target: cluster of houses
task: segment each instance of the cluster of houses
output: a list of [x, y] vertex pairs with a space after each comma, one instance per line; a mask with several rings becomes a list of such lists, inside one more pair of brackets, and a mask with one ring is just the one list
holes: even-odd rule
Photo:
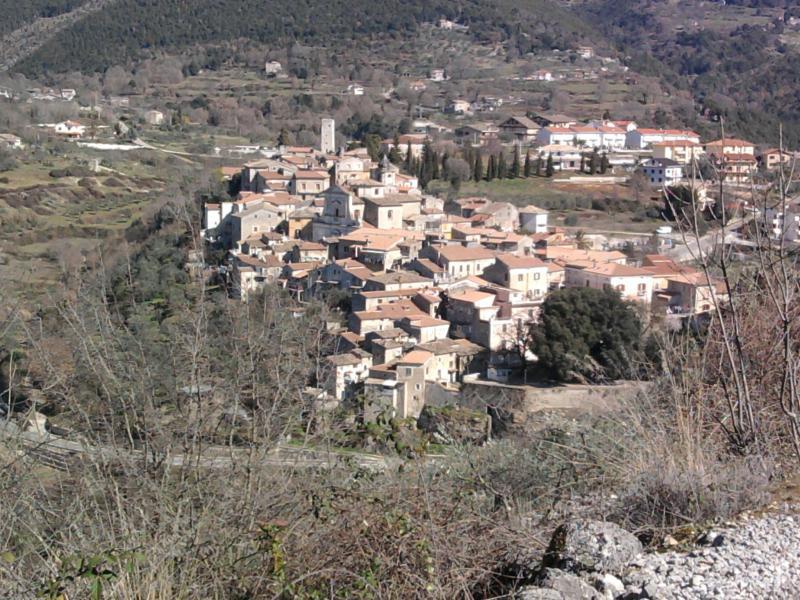
[[534, 206], [521, 207], [477, 197], [446, 200], [421, 193], [416, 178], [405, 174], [385, 158], [375, 163], [363, 149], [335, 153], [304, 147], [285, 147], [278, 156], [224, 171], [226, 176], [240, 179], [241, 191], [234, 200], [204, 205], [204, 235], [230, 250], [230, 282], [235, 295], [245, 300], [264, 286], [280, 286], [302, 301], [331, 295], [349, 300], [346, 328], [337, 334], [337, 352], [328, 358], [329, 368], [319, 387], [332, 403], [363, 397], [372, 411], [389, 412], [402, 418], [418, 416], [430, 385], [450, 387], [475, 374], [506, 381], [530, 359], [525, 337], [550, 292], [567, 286], [615, 289], [621, 296], [661, 315], [696, 315], [712, 309], [712, 293], [722, 293], [700, 273], [656, 254], [635, 265], [622, 252], [591, 249], [549, 224], [547, 212]]
[[[414, 121], [414, 132], [383, 141], [383, 150], [388, 152], [397, 143], [402, 154], [410, 150], [415, 157], [420, 156], [426, 142], [446, 138], [449, 133], [456, 142], [477, 148], [505, 143], [527, 148], [538, 158], [551, 161], [554, 171], [584, 171], [589, 157], [593, 152], [604, 153], [611, 167], [621, 167], [642, 173], [653, 187], [663, 188], [679, 184], [693, 176], [692, 169], [700, 159], [707, 160], [727, 183], [747, 184], [759, 167], [771, 170], [794, 159], [794, 154], [772, 148], [758, 152], [756, 144], [740, 139], [728, 138], [702, 142], [698, 133], [689, 130], [640, 128], [636, 122], [628, 120], [594, 120], [583, 123], [572, 117], [554, 113], [543, 113], [530, 116], [512, 116], [496, 124], [487, 122], [469, 122], [453, 130], [428, 121]], [[461, 110], [462, 106], [455, 104], [453, 110]]]

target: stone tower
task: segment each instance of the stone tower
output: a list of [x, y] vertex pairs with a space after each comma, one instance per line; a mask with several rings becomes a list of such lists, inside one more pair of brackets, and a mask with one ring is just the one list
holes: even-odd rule
[[321, 152], [324, 154], [334, 154], [336, 151], [336, 146], [335, 123], [334, 119], [330, 118], [323, 118], [321, 122]]

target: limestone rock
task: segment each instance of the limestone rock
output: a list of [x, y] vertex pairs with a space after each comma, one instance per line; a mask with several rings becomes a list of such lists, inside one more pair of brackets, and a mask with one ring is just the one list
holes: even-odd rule
[[643, 551], [642, 545], [636, 537], [613, 523], [589, 520], [577, 520], [559, 526], [553, 535], [543, 561], [543, 568], [555, 568], [573, 572], [621, 572], [623, 568]]

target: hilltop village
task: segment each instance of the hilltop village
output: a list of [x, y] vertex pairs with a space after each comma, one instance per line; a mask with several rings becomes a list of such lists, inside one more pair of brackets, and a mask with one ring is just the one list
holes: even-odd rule
[[[708, 274], [663, 255], [650, 253], [634, 263], [620, 249], [596, 248], [585, 238], [549, 224], [547, 210], [477, 197], [445, 198], [423, 193], [417, 179], [399, 166], [431, 152], [425, 134], [384, 141], [380, 160], [374, 162], [366, 148], [335, 149], [335, 122], [324, 119], [320, 148], [283, 146], [267, 157], [224, 170], [224, 176], [240, 188], [234, 200], [204, 205], [203, 236], [230, 253], [226, 274], [232, 295], [244, 301], [266, 286], [280, 286], [302, 303], [313, 298], [334, 298], [346, 313], [345, 326], [336, 332], [336, 352], [327, 358], [330, 367], [319, 388], [325, 402], [333, 404], [365, 397], [368, 417], [389, 409], [400, 418], [418, 418], [431, 384], [448, 390], [470, 377], [502, 382], [515, 381], [532, 360], [527, 338], [549, 293], [567, 286], [614, 290], [646, 314], [676, 320], [707, 314], [725, 289]], [[639, 167], [658, 191], [683, 181], [682, 168], [701, 152], [738, 159], [724, 163], [738, 174], [740, 165], [755, 164], [754, 147], [736, 139], [701, 144], [694, 132], [638, 129], [633, 122], [580, 125], [557, 118], [541, 128], [526, 117], [517, 117], [499, 125], [540, 141], [538, 156], [558, 157], [558, 169], [569, 169], [566, 141], [581, 137], [574, 162], [583, 162], [581, 148], [601, 149], [604, 161], [615, 152], [650, 151]]]

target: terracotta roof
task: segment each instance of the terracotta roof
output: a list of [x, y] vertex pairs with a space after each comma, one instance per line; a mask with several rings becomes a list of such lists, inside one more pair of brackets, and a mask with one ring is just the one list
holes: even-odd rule
[[739, 139], [733, 138], [724, 138], [717, 140], [706, 142], [705, 146], [713, 146], [720, 145], [738, 147], [753, 147], [756, 145], [751, 142]]
[[510, 269], [521, 269], [542, 268], [546, 268], [546, 264], [538, 258], [531, 256], [518, 256], [511, 254], [506, 254], [498, 256], [497, 260], [505, 265]]
[[533, 205], [529, 205], [519, 209], [519, 213], [540, 214], [548, 214], [548, 211]]
[[513, 116], [501, 123], [501, 127], [505, 124], [511, 121], [516, 121], [520, 125], [529, 129], [538, 129], [540, 126], [526, 116]]
[[495, 257], [495, 253], [487, 248], [479, 247], [466, 247], [459, 245], [447, 245], [439, 248], [438, 252], [440, 256], [449, 262], [480, 260], [486, 260]]
[[388, 284], [402, 284], [425, 283], [432, 283], [431, 280], [414, 272], [402, 271], [392, 271], [384, 273], [376, 274], [370, 277], [371, 280], [379, 283]]
[[434, 273], [443, 273], [444, 269], [432, 261], [428, 259], [424, 258], [418, 258], [416, 262], [424, 267]]
[[414, 350], [397, 360], [397, 364], [412, 365], [423, 365], [433, 357], [433, 353], [423, 350]]
[[361, 321], [368, 320], [384, 319], [397, 321], [406, 317], [418, 317], [427, 316], [412, 302], [407, 299], [397, 301], [379, 305], [372, 310], [368, 311], [357, 311], [353, 313], [354, 317]]
[[[652, 277], [652, 273], [644, 269], [627, 265], [623, 265], [616, 263], [595, 263], [593, 262], [581, 268], [584, 272], [611, 277], [626, 277], [641, 276]], [[570, 263], [570, 267], [580, 267], [580, 263]]]
[[359, 364], [365, 358], [354, 352], [349, 352], [347, 353], [334, 355], [326, 357], [327, 361], [335, 366], [351, 366]]
[[374, 197], [376, 198], [368, 197], [364, 198], [365, 203], [373, 204], [373, 205], [381, 207], [398, 207], [403, 205], [403, 201], [393, 196], [387, 196], [385, 197]]
[[439, 319], [428, 316], [422, 317], [408, 317], [407, 319], [410, 325], [416, 327], [420, 327], [425, 328], [430, 327], [449, 326], [449, 321]]
[[312, 251], [324, 251], [327, 249], [325, 245], [309, 241], [299, 241], [294, 244], [299, 250]]
[[243, 254], [239, 254], [236, 258], [239, 262], [255, 268], [278, 268], [283, 267], [284, 263], [274, 255], [267, 255], [260, 259], [259, 258]]
[[672, 140], [670, 141], [666, 141], [654, 143], [652, 147], [699, 147], [701, 144], [688, 140]]
[[450, 295], [450, 299], [472, 304], [474, 304], [490, 298], [494, 299], [495, 295], [490, 293], [467, 289], [461, 292], [457, 292]]
[[295, 173], [294, 177], [298, 179], [327, 179], [331, 176], [326, 171], [310, 170], [300, 170]]
[[699, 135], [693, 131], [689, 130], [667, 129], [640, 128], [630, 133], [638, 132], [643, 135], [669, 135], [676, 136], [695, 137], [699, 138]]
[[405, 290], [389, 290], [367, 291], [362, 291], [358, 293], [365, 298], [377, 298], [396, 297], [398, 298], [415, 296], [418, 294], [418, 290], [414, 289], [409, 289]]

